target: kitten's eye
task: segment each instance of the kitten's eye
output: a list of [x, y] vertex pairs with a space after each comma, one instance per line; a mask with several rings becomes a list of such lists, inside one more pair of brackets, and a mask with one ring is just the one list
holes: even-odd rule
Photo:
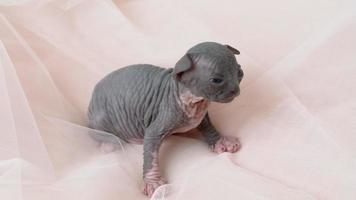
[[219, 78], [211, 78], [210, 81], [211, 82], [215, 84], [219, 84], [223, 82], [223, 80]]
[[238, 72], [238, 77], [241, 78], [245, 75], [244, 74], [242, 70], [240, 68]]

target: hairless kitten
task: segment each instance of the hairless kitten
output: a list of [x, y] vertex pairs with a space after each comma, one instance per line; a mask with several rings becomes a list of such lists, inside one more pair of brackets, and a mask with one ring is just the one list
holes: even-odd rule
[[143, 177], [143, 191], [145, 195], [151, 196], [156, 188], [166, 183], [159, 171], [159, 151], [162, 141], [169, 135], [180, 132], [185, 132], [197, 127], [200, 131], [213, 151], [218, 153], [227, 152], [236, 152], [240, 147], [239, 139], [220, 135], [210, 121], [207, 110], [210, 102], [230, 103], [240, 92], [239, 85], [243, 77], [243, 72], [234, 55], [238, 55], [239, 51], [228, 45], [224, 45], [213, 42], [205, 42], [196, 45], [190, 49], [186, 53], [176, 64], [174, 68], [167, 69], [147, 64], [131, 65], [112, 72], [100, 81], [94, 89], [88, 111], [89, 127], [111, 133], [127, 142], [143, 143], [144, 152]]

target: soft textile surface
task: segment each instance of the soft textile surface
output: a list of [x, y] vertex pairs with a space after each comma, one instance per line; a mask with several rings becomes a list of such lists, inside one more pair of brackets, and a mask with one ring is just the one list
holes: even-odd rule
[[237, 57], [245, 72], [241, 96], [229, 104], [213, 104], [209, 112], [216, 127], [224, 134], [239, 137], [243, 146], [238, 153], [217, 155], [209, 151], [207, 145], [197, 138], [173, 136], [166, 140], [160, 152], [163, 173], [170, 183], [157, 189], [152, 199], [177, 200], [202, 199], [206, 200], [225, 199], [296, 199], [300, 200], [317, 199], [351, 200], [356, 199], [356, 34], [355, 0], [304, 0], [294, 1], [276, 0], [262, 1], [252, 0], [248, 1], [236, 0], [225, 1], [203, 0], [194, 1], [146, 0], [37, 0], [0, 0], [0, 200], [91, 200], [148, 199], [141, 194], [142, 145], [121, 144], [117, 138], [111, 138], [119, 147], [115, 152], [104, 154], [87, 134], [107, 134], [87, 129], [85, 113], [93, 86], [102, 77], [115, 69], [134, 63], [148, 63], [171, 68], [189, 47], [204, 41], [214, 41], [230, 45], [240, 50], [242, 54]]

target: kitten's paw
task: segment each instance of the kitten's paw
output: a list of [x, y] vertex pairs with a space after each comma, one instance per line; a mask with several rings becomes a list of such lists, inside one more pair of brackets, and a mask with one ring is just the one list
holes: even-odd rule
[[236, 138], [225, 136], [221, 136], [221, 137], [215, 144], [210, 146], [213, 152], [219, 153], [228, 152], [233, 153], [239, 150], [241, 146], [241, 145], [238, 139]]
[[143, 190], [142, 188], [142, 190], [145, 195], [151, 197], [156, 189], [160, 186], [165, 184], [167, 183], [163, 178], [159, 178], [159, 180], [144, 180]]

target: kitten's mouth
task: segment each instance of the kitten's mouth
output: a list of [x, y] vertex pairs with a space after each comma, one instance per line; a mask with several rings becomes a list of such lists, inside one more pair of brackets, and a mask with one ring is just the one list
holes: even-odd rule
[[230, 97], [229, 97], [222, 100], [222, 103], [228, 103], [234, 100], [236, 96], [235, 95]]
[[216, 101], [214, 102], [223, 103], [228, 103], [232, 101], [233, 101], [236, 96], [234, 95], [227, 98], [214, 100]]
[[232, 95], [222, 99], [219, 99], [215, 102], [224, 103], [228, 103], [232, 101], [238, 96], [239, 96], [240, 92], [240, 90], [238, 90], [236, 94]]

